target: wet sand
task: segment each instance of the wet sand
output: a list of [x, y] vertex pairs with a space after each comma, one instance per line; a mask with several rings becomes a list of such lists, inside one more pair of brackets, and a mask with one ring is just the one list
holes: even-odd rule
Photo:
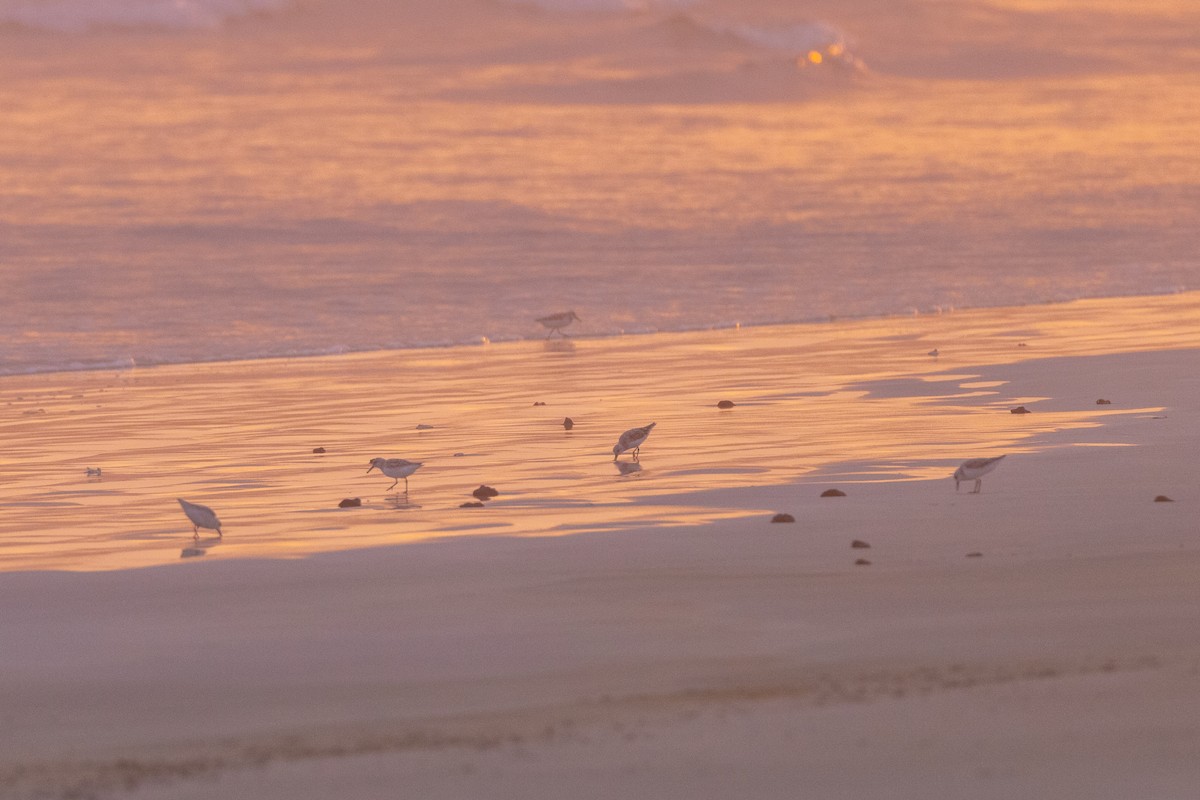
[[[835, 797], [1187, 797], [1200, 779], [1195, 625], [1200, 567], [1192, 507], [1200, 498], [1193, 465], [1200, 425], [1200, 296], [1180, 295], [815, 325], [14, 378], [0, 380], [4, 483], [0, 493], [0, 681], [4, 686], [0, 795], [152, 797], [376, 797], [402, 788], [421, 797], [806, 796]], [[948, 475], [964, 458], [1010, 453], [978, 495], [956, 494]], [[176, 496], [213, 506], [225, 522], [224, 542], [204, 532], [197, 557]], [[657, 421], [636, 471], [614, 467], [610, 447], [622, 429]], [[425, 460], [406, 497], [365, 467], [374, 455]], [[501, 491], [485, 508], [458, 508], [482, 482]], [[338, 510], [338, 500], [355, 495], [364, 507]], [[792, 513], [795, 524], [770, 524], [774, 512]], [[818, 496], [836, 485], [846, 498]]]

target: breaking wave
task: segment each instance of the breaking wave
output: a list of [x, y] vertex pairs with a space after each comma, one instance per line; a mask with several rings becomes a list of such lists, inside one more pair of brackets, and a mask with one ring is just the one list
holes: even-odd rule
[[229, 19], [250, 14], [276, 10], [288, 4], [289, 0], [0, 0], [0, 24], [6, 23], [34, 29], [74, 33], [106, 28], [204, 29], [217, 27]]

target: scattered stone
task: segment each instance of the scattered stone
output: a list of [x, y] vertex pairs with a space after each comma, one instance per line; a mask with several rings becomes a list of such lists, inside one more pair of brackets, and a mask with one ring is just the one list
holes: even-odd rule
[[821, 493], [820, 497], [842, 497], [846, 496], [846, 493], [840, 490], [835, 488], [830, 488]]
[[871, 565], [870, 561], [864, 558], [858, 558], [854, 563], [856, 566]]
[[532, 405], [536, 407], [539, 406], [545, 406], [546, 404], [545, 402], [541, 401], [535, 401]]
[[934, 357], [937, 357], [939, 354], [939, 350], [936, 348], [927, 353], [927, 355]]
[[361, 507], [362, 503], [360, 498], [357, 497], [353, 498], [348, 498], [344, 499], [339, 502], [339, 508]]
[[982, 552], [976, 551], [972, 551], [974, 552], [967, 553], [965, 557], [970, 558], [977, 558], [983, 556]]
[[1155, 496], [1154, 502], [1175, 502], [1167, 496], [1163, 495]]
[[785, 513], [777, 513], [771, 520], [772, 523], [792, 523], [796, 521], [792, 515]]
[[480, 501], [468, 501], [460, 504], [459, 508], [470, 508], [483, 507], [484, 503]]
[[574, 421], [569, 417], [565, 417], [563, 423], [563, 427], [567, 430], [571, 430], [574, 426]]
[[870, 544], [864, 541], [856, 539], [852, 541], [851, 546], [854, 549], [867, 549], [872, 548]]
[[499, 495], [498, 491], [492, 487], [485, 485], [480, 485], [477, 489], [473, 490], [472, 495], [481, 500], [489, 499]]
[[734, 407], [736, 405], [731, 401], [727, 400], [723, 400], [718, 402], [717, 407], [720, 409], [729, 409]]
[[86, 467], [86, 476], [91, 477], [102, 477], [102, 467]]
[[1032, 413], [1024, 406], [1022, 405], [1015, 408], [1010, 409], [1010, 413], [1015, 414], [1025, 414]]
[[1025, 342], [1021, 342], [1017, 344], [1017, 347], [1027, 347], [1027, 345]]
[[326, 453], [325, 448], [321, 447], [317, 447], [312, 450], [312, 454], [322, 454]]
[[418, 424], [416, 427], [417, 430], [431, 430], [434, 426], [426, 424]]
[[1096, 404], [1099, 405], [1108, 405], [1112, 404], [1112, 401], [1107, 399], [1097, 399]]

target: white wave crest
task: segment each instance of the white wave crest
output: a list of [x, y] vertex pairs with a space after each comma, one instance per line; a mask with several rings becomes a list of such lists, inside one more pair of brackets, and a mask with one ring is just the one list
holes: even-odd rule
[[8, 23], [36, 29], [66, 32], [80, 32], [100, 28], [155, 28], [176, 29], [215, 28], [228, 19], [257, 12], [276, 10], [288, 4], [291, 0], [0, 0], [0, 23]]
[[531, 6], [550, 11], [565, 12], [609, 12], [678, 10], [696, 5], [695, 0], [507, 0], [510, 5]]

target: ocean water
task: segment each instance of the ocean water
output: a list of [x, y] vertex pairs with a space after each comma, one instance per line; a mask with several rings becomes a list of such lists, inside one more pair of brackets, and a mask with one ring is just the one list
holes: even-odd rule
[[599, 336], [920, 312], [1200, 289], [1200, 5], [1191, 0], [787, 1], [775, 0], [443, 0], [0, 0], [0, 374], [541, 338], [536, 316], [574, 308], [579, 335]]

